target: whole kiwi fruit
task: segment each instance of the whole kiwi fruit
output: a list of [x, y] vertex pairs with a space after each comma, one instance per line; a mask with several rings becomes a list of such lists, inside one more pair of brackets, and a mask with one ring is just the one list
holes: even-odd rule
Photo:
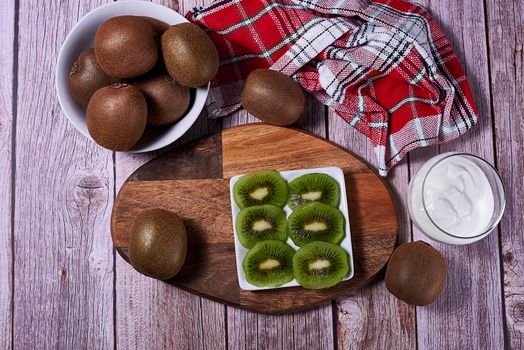
[[85, 108], [87, 105], [92, 95], [100, 88], [120, 81], [118, 80], [120, 79], [111, 77], [102, 70], [96, 59], [95, 53], [93, 48], [88, 49], [83, 51], [74, 62], [69, 74], [68, 81], [70, 93], [75, 101]]
[[147, 20], [152, 25], [159, 37], [163, 34], [163, 32], [169, 28], [169, 25], [164, 22], [159, 20], [155, 18], [144, 16], [140, 16], [143, 18]]
[[101, 67], [108, 75], [120, 78], [131, 78], [144, 74], [153, 68], [157, 62], [159, 56], [158, 35], [150, 21], [140, 16], [119, 16], [111, 18], [99, 26], [95, 35], [94, 48], [97, 60]]
[[249, 74], [242, 89], [241, 98], [241, 103], [244, 109], [259, 119], [269, 124], [283, 126], [289, 125], [297, 121], [304, 111], [305, 101], [305, 97], [301, 87], [288, 76], [280, 72], [267, 69], [256, 69]]
[[187, 253], [187, 236], [185, 227], [180, 217], [173, 212], [160, 209], [153, 209], [140, 214], [135, 220], [132, 230], [129, 242], [129, 259], [132, 266], [139, 272], [147, 276], [158, 279], [163, 280], [171, 278], [177, 274], [181, 268], [185, 260]]
[[409, 243], [405, 243], [396, 248], [391, 257], [388, 263], [385, 278], [386, 287], [393, 295], [409, 304], [421, 306], [427, 305], [433, 303], [441, 293], [444, 287], [447, 276], [447, 266], [443, 256], [428, 243], [420, 241]]
[[198, 87], [206, 84], [213, 79], [218, 70], [219, 64], [219, 59], [217, 51], [213, 43], [206, 33], [199, 27], [192, 23], [182, 23], [170, 27], [162, 36], [161, 40], [161, 44], [164, 61], [167, 70], [171, 77], [183, 86], [192, 87]]
[[187, 110], [190, 102], [190, 89], [181, 85], [176, 82], [166, 73], [161, 73], [135, 82], [134, 86], [141, 90], [146, 99], [148, 110], [148, 115], [147, 119], [149, 124], [154, 125], [165, 125], [173, 123], [181, 118]]
[[147, 106], [146, 101], [142, 93], [132, 85], [118, 83], [98, 89], [90, 100], [87, 107], [86, 115], [88, 131], [93, 139], [100, 145], [106, 148], [116, 151], [125, 151], [130, 149], [138, 142], [144, 131], [147, 119]]

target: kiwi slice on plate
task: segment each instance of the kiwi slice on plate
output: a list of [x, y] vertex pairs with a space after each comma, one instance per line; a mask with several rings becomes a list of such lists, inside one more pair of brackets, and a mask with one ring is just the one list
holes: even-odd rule
[[320, 202], [334, 207], [338, 207], [340, 200], [340, 188], [338, 182], [329, 175], [320, 173], [311, 173], [298, 177], [289, 183], [289, 192], [290, 194], [288, 204], [290, 208], [294, 210], [296, 208], [300, 205], [311, 202]]
[[263, 287], [267, 286], [276, 287], [283, 285], [293, 279], [293, 258], [295, 251], [287, 244], [281, 241], [275, 240], [266, 240], [258, 243], [249, 251], [244, 258], [242, 265], [247, 281], [252, 284], [259, 287]]
[[288, 196], [288, 188], [287, 183], [277, 171], [271, 170], [264, 170], [249, 173], [241, 177], [235, 184], [233, 188], [233, 196], [236, 203], [241, 209], [252, 206], [258, 205], [271, 204], [282, 207], [286, 204]]
[[312, 202], [298, 207], [292, 212], [288, 219], [289, 231], [289, 235], [295, 245], [300, 246], [313, 241], [323, 241], [336, 244], [341, 240], [344, 235], [344, 218], [341, 212], [337, 209], [331, 206], [317, 202]]
[[238, 238], [242, 245], [247, 248], [252, 248], [258, 242], [262, 240], [274, 239], [284, 241], [288, 238], [287, 230], [286, 215], [283, 209], [274, 205], [262, 205], [244, 208], [238, 213], [235, 224]]
[[295, 278], [300, 285], [308, 289], [320, 289], [332, 287], [340, 282], [349, 272], [348, 254], [338, 245], [325, 242], [315, 241], [304, 245], [297, 251], [293, 258], [293, 269]]

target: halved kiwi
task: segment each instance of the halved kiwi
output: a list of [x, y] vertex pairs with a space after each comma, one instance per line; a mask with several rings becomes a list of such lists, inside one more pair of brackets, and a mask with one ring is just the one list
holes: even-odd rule
[[320, 173], [311, 173], [298, 177], [289, 183], [289, 191], [290, 195], [288, 204], [291, 209], [295, 209], [300, 205], [311, 202], [320, 202], [334, 207], [338, 207], [340, 200], [340, 188], [338, 182], [329, 175]]
[[239, 240], [244, 247], [251, 248], [259, 241], [270, 239], [284, 241], [288, 238], [287, 230], [286, 215], [282, 208], [272, 205], [263, 205], [244, 208], [238, 214], [236, 220], [236, 229]]
[[258, 205], [271, 204], [282, 207], [286, 204], [288, 196], [288, 188], [287, 183], [277, 171], [273, 170], [263, 170], [249, 173], [241, 177], [234, 185], [233, 192], [234, 200], [241, 209], [252, 206]]
[[349, 272], [348, 255], [339, 245], [324, 242], [317, 241], [306, 244], [297, 251], [293, 258], [293, 269], [295, 278], [300, 285], [308, 289], [321, 289], [331, 287], [339, 283]]
[[337, 209], [331, 206], [317, 202], [312, 202], [298, 207], [292, 212], [288, 219], [289, 231], [289, 236], [297, 246], [302, 246], [307, 243], [314, 241], [323, 241], [336, 244], [341, 240], [345, 233], [344, 226], [344, 218], [341, 212]]
[[261, 287], [268, 286], [277, 287], [290, 281], [293, 279], [293, 256], [296, 252], [291, 247], [282, 241], [274, 240], [266, 240], [258, 243], [246, 254], [242, 265], [248, 282], [256, 286]]

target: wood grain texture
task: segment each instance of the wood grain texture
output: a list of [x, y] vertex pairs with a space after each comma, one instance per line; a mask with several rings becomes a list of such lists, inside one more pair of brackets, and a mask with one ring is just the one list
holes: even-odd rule
[[[145, 181], [137, 180], [165, 169], [174, 168], [169, 162], [179, 163], [178, 159], [185, 153], [191, 156], [192, 163], [184, 163], [190, 169], [178, 171], [185, 175], [202, 166], [200, 153], [216, 153], [220, 148], [201, 147], [207, 141], [200, 141], [190, 147], [176, 150], [177, 155], [159, 157], [141, 167], [122, 187], [115, 202], [112, 217], [112, 230], [113, 242], [123, 256], [127, 256], [127, 246], [131, 227], [136, 216], [146, 210], [158, 207], [176, 212], [182, 217], [188, 230], [188, 258], [181, 271], [171, 282], [182, 289], [235, 306], [259, 312], [279, 313], [306, 308], [327, 301], [365, 284], [382, 268], [389, 258], [396, 240], [397, 228], [396, 212], [388, 190], [380, 178], [363, 165], [350, 168], [344, 165], [360, 162], [340, 148], [319, 138], [293, 129], [258, 124], [227, 129], [222, 132], [222, 154], [224, 177], [263, 168], [271, 167], [277, 170], [286, 170], [330, 165], [341, 166], [345, 173], [355, 265], [355, 277], [328, 290], [316, 291], [291, 288], [264, 291], [257, 293], [242, 291], [238, 285], [235, 264], [228, 179], [179, 179], [176, 172], [167, 173], [173, 178], [160, 181]], [[311, 158], [311, 154], [322, 155], [322, 160]], [[243, 151], [249, 147], [255, 151], [247, 155]], [[301, 144], [308, 144], [308, 152], [304, 152]], [[252, 164], [252, 169], [246, 168], [244, 164]]]
[[[430, 306], [417, 308], [417, 324], [418, 344], [420, 349], [451, 348], [456, 347], [468, 349], [500, 349], [504, 348], [498, 232], [495, 232], [485, 239], [474, 244], [466, 246], [452, 246], [433, 242], [414, 228], [414, 240], [421, 239], [429, 242], [444, 255], [448, 264], [448, 279], [443, 293], [439, 299]], [[427, 5], [434, 16], [443, 27], [466, 71], [479, 112], [479, 124], [466, 134], [454, 141], [442, 145], [438, 148], [440, 152], [457, 151], [465, 151], [479, 155], [490, 162], [494, 162], [492, 119], [491, 113], [487, 47], [486, 43], [484, 9], [482, 2], [472, 0], [463, 2], [449, 1], [432, 2]], [[424, 153], [419, 153], [411, 163], [411, 174], [415, 173], [421, 165], [423, 161], [427, 161], [434, 152], [433, 148]], [[498, 87], [493, 87], [496, 92]]]
[[507, 345], [514, 349], [524, 348], [524, 237], [521, 232], [524, 225], [523, 209], [524, 205], [524, 119], [524, 48], [524, 1], [486, 2], [487, 12], [488, 44], [490, 56], [490, 71], [492, 90], [493, 116], [494, 120], [497, 167], [506, 187], [506, 197], [507, 201], [506, 212], [500, 225], [501, 256], [503, 263], [503, 279], [505, 306]]
[[[259, 349], [272, 348], [291, 349], [295, 348], [330, 349], [334, 347], [333, 318], [331, 303], [327, 303], [312, 310], [308, 310], [286, 315], [268, 315], [254, 314], [248, 311], [230, 307], [227, 308], [228, 331], [228, 346], [233, 349]], [[325, 108], [306, 93], [306, 105], [304, 114], [295, 125], [322, 137], [326, 137]], [[243, 110], [223, 119], [223, 126], [227, 127], [259, 121]], [[304, 325], [301, 331], [309, 336], [296, 336], [293, 327], [295, 325]], [[257, 332], [256, 334], [249, 331], [256, 323]], [[267, 328], [268, 323], [272, 328]]]
[[55, 93], [54, 82], [55, 63], [59, 48], [66, 35], [79, 18], [93, 8], [101, 5], [102, 1], [39, 2], [19, 1], [19, 58], [16, 139], [16, 150], [14, 273], [14, 348], [107, 348], [113, 346], [113, 319], [112, 315], [113, 257], [108, 229], [113, 193], [113, 172], [111, 152], [104, 151], [75, 130], [61, 112]]
[[[352, 296], [338, 299], [336, 304], [337, 332], [337, 341], [339, 349], [407, 349], [416, 347], [416, 337], [415, 308], [405, 304], [389, 294], [381, 278], [368, 286], [358, 290]], [[328, 123], [330, 140], [353, 152], [365, 160], [368, 165], [376, 170], [376, 157], [368, 139], [357, 131], [336, 114], [330, 110]], [[408, 184], [408, 165], [406, 159], [389, 172], [386, 180], [390, 185], [398, 209], [399, 231], [399, 243], [412, 240], [405, 198]]]
[[[116, 328], [117, 348], [128, 349], [163, 349], [167, 348], [180, 349], [225, 349], [226, 343], [225, 306], [199, 297], [156, 280], [142, 276], [134, 270], [117, 253], [116, 262]], [[183, 144], [221, 130], [221, 122], [208, 119], [206, 114], [202, 113], [195, 123], [181, 139], [165, 149], [154, 153], [134, 155], [117, 153], [115, 158], [116, 176], [116, 188], [118, 189], [129, 175], [141, 165], [158, 155]], [[180, 5], [177, 0], [156, 0], [152, 2], [158, 3], [176, 10], [183, 15], [194, 6], [209, 4], [209, 0], [203, 1], [184, 0]]]
[[0, 42], [5, 43], [0, 53], [0, 74], [3, 78], [0, 88], [0, 233], [0, 349], [12, 349], [12, 265], [13, 261], [12, 250], [12, 184], [13, 172], [12, 161], [14, 152], [12, 139], [13, 113], [13, 71], [14, 67], [13, 61], [17, 52], [14, 47], [15, 25], [15, 0], [7, 0], [2, 5], [2, 17], [0, 21]]

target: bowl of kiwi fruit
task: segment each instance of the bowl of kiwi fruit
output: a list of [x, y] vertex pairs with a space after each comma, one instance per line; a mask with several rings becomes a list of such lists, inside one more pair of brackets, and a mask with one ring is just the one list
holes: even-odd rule
[[218, 55], [212, 42], [204, 31], [175, 11], [162, 5], [141, 1], [118, 1], [96, 8], [81, 19], [73, 28], [63, 44], [59, 54], [56, 69], [56, 90], [62, 110], [74, 126], [85, 136], [107, 149], [124, 152], [148, 152], [167, 146], [182, 136], [195, 122], [204, 108], [209, 89], [209, 82], [218, 71]]
[[352, 278], [354, 274], [353, 253], [344, 175], [341, 169], [336, 167], [319, 168], [283, 171], [267, 170], [260, 170], [232, 177], [230, 181], [230, 191], [238, 282], [241, 289], [251, 291], [298, 286], [309, 289], [323, 289], [332, 287], [341, 282]]

